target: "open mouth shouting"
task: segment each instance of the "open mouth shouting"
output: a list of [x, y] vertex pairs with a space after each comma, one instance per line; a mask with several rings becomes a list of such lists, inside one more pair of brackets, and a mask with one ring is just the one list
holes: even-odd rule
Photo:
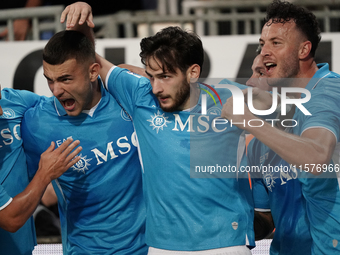
[[265, 63], [266, 70], [268, 74], [272, 73], [275, 68], [277, 65], [271, 62], [267, 62], [269, 63]]
[[70, 111], [74, 110], [75, 106], [75, 100], [73, 99], [59, 99], [59, 100], [66, 111]]

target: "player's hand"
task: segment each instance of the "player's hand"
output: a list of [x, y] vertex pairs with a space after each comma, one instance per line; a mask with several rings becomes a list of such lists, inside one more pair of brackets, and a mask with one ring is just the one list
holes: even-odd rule
[[[250, 98], [252, 95], [252, 100], [251, 105], [257, 110], [267, 110], [271, 108], [273, 105], [274, 107], [278, 104], [273, 104], [273, 99], [275, 100], [279, 100], [279, 97], [273, 98], [273, 96], [273, 94], [269, 93], [269, 92], [256, 87], [250, 87], [250, 88], [243, 90], [244, 95], [247, 103], [250, 105]], [[249, 91], [251, 93], [248, 95]], [[281, 101], [277, 102], [280, 103], [280, 102]]]
[[47, 176], [45, 177], [49, 178], [49, 182], [59, 177], [68, 169], [80, 160], [80, 156], [77, 156], [82, 149], [82, 147], [77, 145], [81, 142], [78, 140], [74, 141], [70, 138], [65, 141], [55, 150], [55, 143], [52, 141], [50, 147], [42, 154], [40, 159], [38, 171], [43, 171]]
[[[221, 117], [226, 119], [234, 126], [236, 126], [244, 130], [247, 125], [248, 120], [253, 118], [254, 116], [249, 110], [247, 106], [243, 101], [243, 105], [234, 105], [234, 100], [233, 96], [232, 96], [227, 99], [227, 100], [222, 109]], [[238, 106], [237, 107], [239, 111], [241, 106], [242, 107], [241, 109], [243, 114], [234, 114], [234, 106]]]
[[[250, 110], [246, 103], [247, 101], [249, 105], [248, 91], [249, 87], [248, 89], [242, 89], [244, 101], [241, 103], [237, 101], [234, 102], [234, 97], [232, 96], [228, 98], [222, 109], [221, 117], [228, 120], [232, 126], [236, 126], [242, 129], [248, 130], [251, 126], [248, 122], [257, 118]], [[255, 87], [255, 92], [250, 94], [250, 96], [253, 95], [253, 100], [252, 104], [256, 109], [261, 110], [267, 110], [267, 100], [272, 97], [267, 91], [268, 95], [263, 95], [261, 91], [266, 92]], [[234, 111], [234, 106], [240, 112], [234, 115]], [[261, 99], [266, 99], [266, 103], [262, 104]]]
[[84, 2], [77, 2], [75, 3], [67, 6], [64, 10], [61, 15], [60, 22], [64, 23], [66, 18], [66, 29], [68, 29], [72, 28], [78, 24], [78, 25], [82, 25], [86, 22], [87, 26], [91, 28], [95, 26], [93, 22], [93, 17], [92, 10], [91, 6]]

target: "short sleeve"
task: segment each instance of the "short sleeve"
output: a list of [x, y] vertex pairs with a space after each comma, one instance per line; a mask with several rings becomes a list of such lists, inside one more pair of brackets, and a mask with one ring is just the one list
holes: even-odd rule
[[9, 196], [1, 184], [0, 187], [0, 210], [2, 210], [8, 206], [11, 202], [13, 199]]
[[110, 94], [114, 96], [119, 104], [132, 116], [136, 106], [144, 103], [143, 101], [150, 99], [150, 96], [145, 97], [145, 95], [149, 94], [152, 89], [150, 82], [148, 79], [137, 74], [135, 74], [125, 69], [120, 68], [115, 66], [109, 71], [105, 85]]

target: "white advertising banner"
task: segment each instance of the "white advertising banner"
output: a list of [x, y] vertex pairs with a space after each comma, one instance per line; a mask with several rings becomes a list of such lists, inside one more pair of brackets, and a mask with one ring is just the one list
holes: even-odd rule
[[[2, 87], [12, 87], [18, 89], [26, 89], [36, 92], [37, 94], [49, 96], [51, 95], [44, 77], [42, 67], [42, 50], [47, 41], [25, 41], [21, 42], [0, 42], [0, 54], [1, 58], [0, 63], [0, 83]], [[202, 76], [210, 78], [227, 78], [231, 79], [240, 78], [250, 78], [252, 61], [255, 56], [255, 51], [258, 45], [259, 35], [242, 35], [240, 36], [216, 36], [202, 37], [203, 45], [206, 53]], [[138, 66], [142, 66], [139, 55], [140, 49], [139, 45], [140, 39], [136, 38], [132, 39], [98, 39], [96, 43], [96, 49], [99, 54], [105, 57], [115, 64], [125, 63]], [[340, 48], [335, 46], [340, 44], [340, 33], [330, 33], [322, 35], [322, 40], [317, 51], [316, 58], [316, 62], [328, 62], [332, 71], [340, 73]]]

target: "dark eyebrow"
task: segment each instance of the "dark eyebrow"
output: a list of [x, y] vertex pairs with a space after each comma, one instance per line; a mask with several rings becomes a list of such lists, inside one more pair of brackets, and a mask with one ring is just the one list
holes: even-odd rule
[[[268, 41], [280, 40], [282, 39], [277, 36], [276, 36], [274, 37], [273, 37], [267, 40]], [[264, 40], [260, 38], [259, 41], [259, 43], [264, 42]]]
[[146, 71], [144, 72], [150, 77], [159, 77], [168, 76], [168, 72], [164, 72], [153, 75], [152, 75]]
[[145, 73], [150, 77], [152, 77], [152, 75], [145, 70]]
[[44, 74], [43, 73], [44, 77], [48, 80], [52, 80]]
[[280, 36], [276, 36], [272, 38], [268, 41], [274, 41], [279, 40], [277, 41], [282, 41], [282, 38], [278, 37]]
[[63, 75], [57, 78], [57, 80], [63, 80], [63, 79], [72, 77], [72, 75], [66, 74], [67, 75]]
[[[65, 74], [67, 75], [63, 75], [57, 78], [57, 81], [60, 81], [66, 78], [72, 77], [72, 75]], [[44, 74], [43, 74], [47, 80], [54, 81], [52, 79], [48, 77]]]

